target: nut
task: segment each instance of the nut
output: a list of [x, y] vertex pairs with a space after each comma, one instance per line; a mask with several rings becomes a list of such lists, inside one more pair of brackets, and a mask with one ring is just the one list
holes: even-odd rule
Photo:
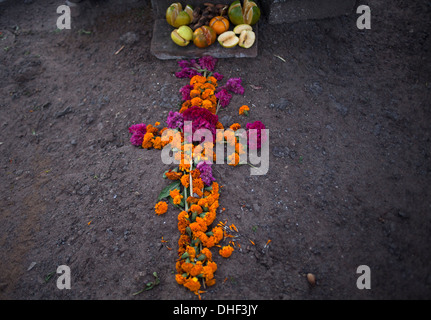
[[316, 282], [316, 279], [314, 274], [310, 273], [307, 274], [307, 279], [309, 283], [311, 286], [315, 286]]

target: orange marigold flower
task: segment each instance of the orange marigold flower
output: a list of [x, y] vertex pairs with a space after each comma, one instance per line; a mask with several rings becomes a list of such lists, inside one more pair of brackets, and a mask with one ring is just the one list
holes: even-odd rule
[[184, 162], [183, 160], [179, 165], [179, 168], [181, 171], [190, 172], [190, 161], [186, 161], [189, 159], [184, 158]]
[[192, 99], [198, 97], [202, 96], [201, 95], [201, 91], [196, 89], [194, 89], [190, 91], [190, 98]]
[[219, 254], [223, 257], [226, 258], [230, 257], [232, 253], [234, 250], [234, 248], [228, 245], [229, 246], [223, 246], [222, 249], [219, 250]]
[[222, 228], [220, 227], [215, 227], [212, 229], [213, 235], [214, 236], [216, 241], [217, 241], [217, 243], [221, 241], [223, 239], [223, 235], [224, 233]]
[[217, 279], [213, 278], [209, 280], [206, 280], [205, 282], [206, 286], [210, 287], [211, 286], [215, 285], [216, 281], [216, 280]]
[[167, 210], [168, 208], [168, 204], [166, 202], [162, 201], [158, 202], [155, 206], [155, 213], [159, 215], [164, 214]]
[[205, 185], [204, 184], [203, 180], [199, 177], [194, 179], [193, 180], [193, 188], [203, 189]]
[[209, 96], [214, 95], [214, 90], [209, 89], [205, 89], [203, 93], [202, 91], [201, 98], [204, 99], [208, 99], [208, 97], [211, 97]]
[[191, 246], [187, 246], [186, 251], [188, 254], [190, 259], [193, 259], [195, 257], [196, 253], [195, 248]]
[[244, 147], [244, 145], [239, 143], [236, 143], [235, 148], [236, 153], [241, 154], [245, 154]]
[[184, 287], [188, 288], [190, 291], [197, 292], [200, 288], [200, 283], [197, 277], [192, 277], [194, 278], [189, 278], [186, 282], [185, 284], [184, 282]]
[[206, 237], [208, 238], [204, 240], [206, 241], [202, 241], [204, 245], [205, 246], [209, 248], [213, 247], [215, 244], [215, 240], [214, 236], [209, 236], [211, 237]]
[[190, 80], [190, 85], [192, 85], [196, 83], [200, 83], [204, 84], [206, 81], [207, 80], [206, 77], [200, 75], [197, 75], [193, 76]]
[[234, 131], [236, 131], [241, 128], [241, 125], [239, 123], [235, 123], [231, 125], [230, 128], [231, 129]]
[[250, 110], [248, 106], [246, 105], [244, 105], [240, 107], [239, 110], [239, 115], [244, 115], [248, 116], [248, 111]]
[[198, 261], [193, 267], [190, 271], [189, 274], [194, 277], [197, 276], [202, 273], [203, 269], [202, 262], [200, 261]]
[[173, 204], [177, 205], [181, 204], [183, 197], [182, 195], [177, 195], [179, 196], [175, 196], [173, 199]]
[[182, 185], [186, 188], [188, 188], [190, 183], [189, 174], [184, 174], [181, 178], [180, 180]]
[[209, 266], [205, 266], [202, 268], [202, 272], [203, 274], [206, 279], [206, 280], [210, 280], [214, 278], [214, 273], [211, 267]]
[[158, 132], [158, 129], [152, 125], [150, 124], [148, 124], [146, 128], [146, 132], [148, 133], [149, 132], [155, 134], [159, 133]]
[[175, 278], [177, 283], [181, 285], [185, 284], [187, 280], [187, 278], [182, 276], [182, 274], [176, 274]]
[[192, 205], [190, 208], [190, 212], [197, 212], [197, 214], [201, 214], [203, 212], [202, 208], [198, 205]]
[[212, 262], [208, 262], [207, 265], [208, 266], [212, 268], [212, 269], [214, 273], [217, 269], [217, 265], [216, 263], [211, 261]]
[[212, 253], [208, 248], [204, 248], [201, 250], [201, 254], [204, 254], [206, 256], [206, 260], [208, 261], [212, 261]]
[[181, 247], [187, 247], [190, 243], [190, 237], [187, 235], [181, 235], [178, 241], [178, 246]]
[[226, 129], [228, 130], [224, 131], [224, 136], [225, 140], [230, 144], [228, 145], [234, 146], [236, 142], [236, 139], [234, 131], [231, 129]]
[[200, 172], [198, 169], [195, 169], [191, 171], [192, 178], [194, 179], [199, 178], [201, 173]]
[[162, 149], [162, 143], [161, 138], [162, 137], [158, 136], [154, 139], [153, 143], [153, 147], [156, 149]]
[[165, 176], [170, 180], [179, 180], [183, 174], [182, 172], [177, 172], [170, 170], [169, 171], [165, 173]]
[[170, 190], [170, 197], [175, 198], [175, 197], [180, 195], [180, 190], [176, 189], [172, 189], [174, 190]]
[[189, 273], [191, 269], [192, 269], [194, 265], [192, 263], [186, 262], [182, 264], [181, 267], [184, 272]]
[[208, 205], [208, 202], [206, 198], [203, 198], [199, 199], [197, 204], [202, 207], [204, 207]]
[[201, 106], [204, 108], [209, 110], [210, 111], [214, 108], [213, 104], [210, 100], [206, 99], [202, 101]]
[[211, 225], [215, 219], [216, 218], [216, 214], [215, 210], [212, 210], [208, 211], [205, 215], [204, 220], [207, 226]]
[[228, 165], [233, 166], [237, 166], [239, 163], [240, 159], [238, 154], [237, 153], [233, 153], [229, 156], [228, 157]]
[[209, 89], [215, 91], [215, 86], [212, 84], [208, 82], [207, 82], [203, 84], [201, 88], [204, 90]]
[[202, 99], [198, 97], [194, 97], [196, 98], [191, 99], [191, 105], [194, 106], [200, 106], [198, 107], [202, 106]]
[[214, 194], [218, 194], [219, 192], [219, 185], [218, 183], [214, 181], [214, 183], [213, 181], [211, 188], [212, 186], [212, 193]]
[[148, 149], [152, 147], [153, 146], [153, 142], [154, 134], [150, 132], [147, 132], [144, 136], [142, 144], [142, 146], [144, 149]]
[[197, 198], [190, 196], [187, 198], [187, 202], [191, 204], [193, 203], [193, 204], [198, 202], [198, 198]]
[[207, 77], [207, 82], [208, 82], [214, 85], [215, 86], [217, 86], [217, 79], [215, 77], [211, 76]]

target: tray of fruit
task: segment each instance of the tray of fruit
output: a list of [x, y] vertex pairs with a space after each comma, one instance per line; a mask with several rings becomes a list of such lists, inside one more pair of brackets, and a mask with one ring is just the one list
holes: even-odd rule
[[211, 55], [218, 58], [241, 57], [257, 57], [257, 24], [261, 14], [258, 6], [253, 0], [236, 0], [229, 4], [208, 2], [194, 7], [188, 4], [184, 6], [180, 2], [173, 3], [167, 7], [165, 18], [156, 20], [154, 26], [151, 47], [151, 52], [160, 59], [172, 59], [198, 57], [205, 55]]

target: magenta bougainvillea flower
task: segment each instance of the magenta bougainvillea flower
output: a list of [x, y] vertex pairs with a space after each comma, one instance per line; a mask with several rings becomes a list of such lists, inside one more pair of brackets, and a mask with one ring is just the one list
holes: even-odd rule
[[217, 63], [218, 59], [211, 56], [204, 56], [199, 59], [199, 64], [202, 70], [203, 69], [209, 71], [214, 71], [216, 63]]
[[190, 92], [193, 88], [193, 85], [187, 84], [179, 90], [182, 96], [182, 100], [185, 101], [190, 99]]
[[201, 161], [197, 166], [196, 168], [200, 171], [200, 177], [206, 186], [211, 186], [212, 182], [216, 180], [215, 179], [212, 174], [212, 169], [211, 164], [208, 163], [204, 161]]
[[225, 89], [221, 89], [219, 92], [215, 93], [215, 95], [218, 100], [221, 107], [225, 107], [229, 104], [232, 97], [232, 95]]
[[168, 127], [172, 129], [182, 128], [184, 123], [184, 119], [182, 114], [178, 112], [176, 112], [170, 111], [167, 118], [166, 122]]
[[209, 130], [212, 134], [215, 141], [216, 133], [216, 125], [218, 121], [218, 116], [213, 114], [209, 110], [196, 106], [194, 106], [184, 111], [183, 115], [184, 119], [184, 122], [188, 121], [192, 121], [192, 131], [193, 135], [198, 129], [205, 129]]
[[242, 85], [241, 86], [242, 81], [241, 78], [230, 78], [223, 87], [223, 88], [236, 94], [244, 95], [244, 89]]
[[[246, 124], [247, 136], [247, 143], [249, 148], [254, 150], [259, 149], [261, 148], [261, 144], [265, 142], [267, 139], [266, 131], [261, 131], [266, 128], [264, 124], [260, 121], [254, 121], [256, 122]], [[250, 130], [254, 131], [253, 132], [252, 135]]]
[[136, 124], [129, 127], [129, 133], [132, 133], [132, 135], [130, 139], [131, 143], [136, 146], [141, 146], [142, 144], [143, 139], [146, 132], [146, 125], [143, 123], [139, 124]]

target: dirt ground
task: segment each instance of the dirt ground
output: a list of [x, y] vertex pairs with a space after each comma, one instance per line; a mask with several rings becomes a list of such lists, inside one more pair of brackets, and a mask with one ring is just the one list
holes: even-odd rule
[[[357, 30], [357, 13], [337, 18], [271, 26], [264, 18], [259, 22], [258, 57], [251, 59], [220, 59], [215, 70], [227, 77], [242, 77], [245, 90], [244, 96], [235, 95], [229, 107], [219, 114], [224, 125], [261, 120], [270, 131], [270, 166], [266, 176], [250, 176], [250, 166], [217, 165], [215, 177], [222, 186], [220, 206], [227, 209], [216, 217], [237, 225], [240, 245], [228, 260], [215, 253], [217, 283], [202, 295], [203, 300], [238, 299], [276, 300], [341, 299], [431, 299], [431, 293], [431, 135], [431, 38], [430, 1], [375, 1], [367, 3], [372, 9], [372, 30]], [[128, 127], [134, 123], [164, 121], [169, 110], [176, 110], [180, 97], [178, 90], [187, 82], [174, 76], [179, 69], [176, 60], [159, 60], [150, 53], [153, 17], [150, 1], [134, 1], [127, 5], [100, 3], [72, 20], [72, 30], [56, 30], [57, 8], [61, 1], [19, 1], [0, 3], [0, 173], [0, 298], [5, 299], [37, 299], [196, 300], [197, 296], [177, 284], [174, 277], [178, 234], [176, 217], [178, 213], [173, 207], [161, 217], [153, 213], [159, 191], [168, 183], [161, 177], [167, 167], [161, 162], [159, 150], [143, 150], [130, 145]], [[56, 285], [58, 265], [68, 265], [71, 271], [71, 289], [59, 290]], [[359, 265], [368, 265], [371, 271], [371, 289], [359, 290], [356, 285]], [[138, 295], [133, 295], [153, 279], [152, 272], [157, 272], [161, 284]], [[251, 106], [250, 118], [238, 117], [238, 107], [244, 104]], [[316, 275], [316, 285], [312, 288], [306, 278], [307, 272]], [[121, 53], [114, 54], [124, 44]]]

